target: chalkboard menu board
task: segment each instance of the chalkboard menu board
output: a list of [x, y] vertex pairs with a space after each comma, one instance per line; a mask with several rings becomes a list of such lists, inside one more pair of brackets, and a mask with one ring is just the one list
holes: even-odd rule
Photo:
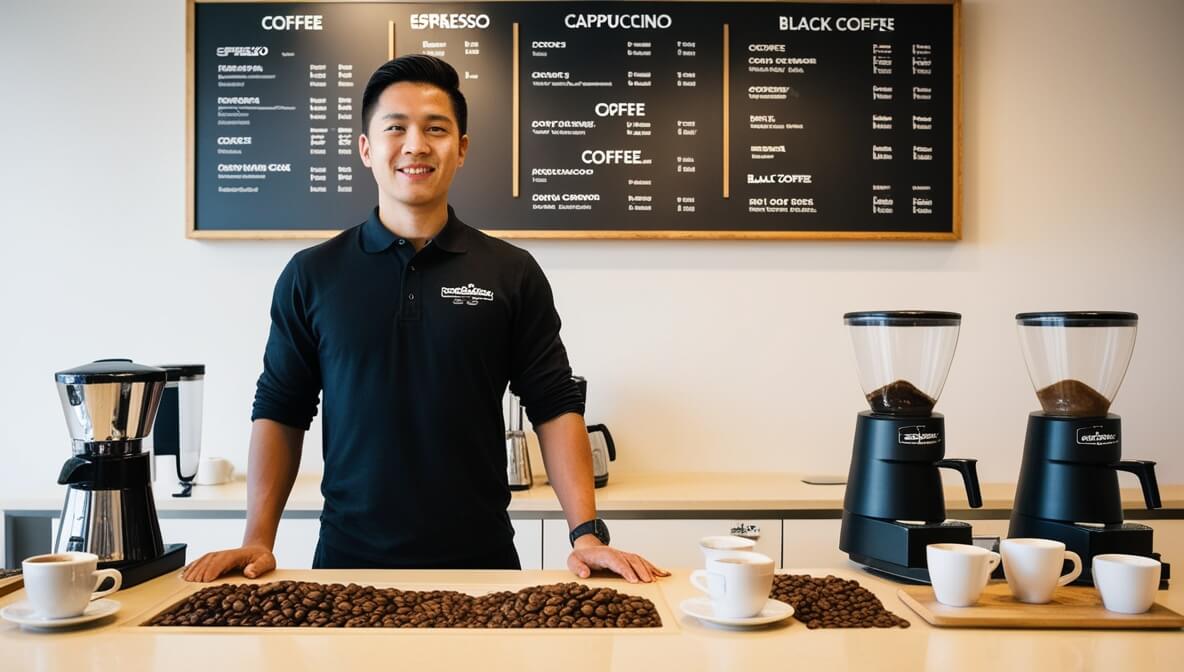
[[391, 57], [412, 53], [437, 55], [456, 67], [469, 105], [469, 153], [450, 191], [450, 202], [468, 224], [502, 237], [631, 238], [873, 238], [956, 239], [960, 237], [959, 127], [960, 67], [958, 0], [902, 4], [685, 2], [252, 3], [189, 1], [189, 236], [200, 238], [324, 237], [362, 221], [378, 201], [374, 178], [358, 157], [362, 91], [372, 71]]

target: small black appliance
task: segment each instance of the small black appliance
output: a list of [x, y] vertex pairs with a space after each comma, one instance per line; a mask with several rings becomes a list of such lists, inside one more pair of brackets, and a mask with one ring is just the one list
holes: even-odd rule
[[853, 561], [894, 577], [919, 582], [929, 582], [925, 546], [934, 543], [972, 543], [972, 531], [969, 523], [946, 520], [945, 500], [939, 468], [955, 469], [962, 474], [971, 508], [983, 506], [974, 459], [945, 459], [944, 416], [932, 411], [945, 383], [957, 342], [961, 317], [959, 313], [924, 311], [877, 311], [844, 314], [853, 343], [861, 385], [871, 409], [858, 414], [846, 490], [839, 546]]
[[[1021, 468], [1007, 536], [1057, 539], [1081, 557], [1083, 566], [1078, 583], [1092, 584], [1092, 557], [1108, 552], [1159, 558], [1152, 548], [1152, 527], [1124, 521], [1117, 471], [1126, 471], [1138, 476], [1146, 508], [1155, 509], [1162, 505], [1152, 461], [1121, 459], [1121, 419], [1108, 411], [1125, 376], [1135, 343], [1138, 315], [1127, 312], [1043, 312], [1017, 314], [1016, 319], [1023, 356], [1042, 409], [1029, 415]], [[1169, 579], [1170, 567], [1164, 562], [1160, 580]]]

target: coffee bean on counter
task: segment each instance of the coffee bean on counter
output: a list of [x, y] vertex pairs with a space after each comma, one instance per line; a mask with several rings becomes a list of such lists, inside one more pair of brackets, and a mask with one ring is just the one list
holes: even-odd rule
[[827, 628], [868, 628], [909, 627], [911, 623], [887, 610], [876, 596], [854, 580], [846, 580], [835, 576], [813, 577], [806, 575], [776, 575], [770, 597], [795, 607], [794, 617], [810, 629]]
[[428, 628], [574, 628], [661, 627], [661, 620], [651, 600], [620, 593], [610, 588], [595, 588], [573, 582], [530, 587], [516, 592], [501, 591], [478, 597], [454, 591], [412, 591], [366, 586], [287, 581], [258, 584], [226, 584], [204, 588], [153, 617], [144, 625], [155, 626], [347, 627]]

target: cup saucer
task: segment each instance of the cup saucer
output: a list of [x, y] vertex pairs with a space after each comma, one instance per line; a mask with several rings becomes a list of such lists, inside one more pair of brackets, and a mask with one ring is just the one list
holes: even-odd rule
[[99, 599], [90, 603], [81, 615], [70, 617], [53, 619], [37, 615], [30, 603], [26, 601], [10, 605], [0, 610], [0, 617], [29, 628], [38, 629], [51, 629], [78, 625], [98, 620], [115, 613], [120, 609], [121, 605], [118, 601], [110, 599]]
[[680, 608], [683, 613], [709, 623], [734, 627], [754, 627], [766, 625], [784, 620], [794, 614], [794, 607], [773, 599], [768, 600], [757, 615], [745, 618], [741, 618], [717, 616], [709, 597], [696, 597], [683, 600], [680, 604]]

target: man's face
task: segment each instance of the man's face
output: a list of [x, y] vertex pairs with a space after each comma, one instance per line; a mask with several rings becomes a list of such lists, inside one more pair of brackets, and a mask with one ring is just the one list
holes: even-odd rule
[[382, 196], [408, 206], [425, 206], [447, 201], [447, 193], [456, 170], [463, 165], [468, 143], [468, 135], [461, 136], [450, 99], [445, 91], [435, 86], [421, 83], [400, 82], [386, 88], [377, 100], [367, 133], [359, 137], [359, 150], [363, 163], [371, 169]]

